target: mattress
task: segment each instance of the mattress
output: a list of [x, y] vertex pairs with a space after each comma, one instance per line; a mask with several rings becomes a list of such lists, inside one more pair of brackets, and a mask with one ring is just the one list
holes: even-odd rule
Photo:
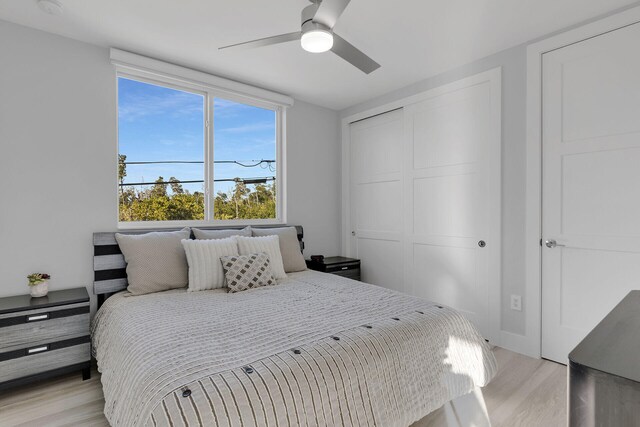
[[324, 273], [306, 271], [292, 274], [277, 285], [235, 293], [218, 290], [195, 292], [176, 290], [140, 296], [114, 295], [105, 302], [92, 321], [93, 351], [98, 363], [105, 399], [105, 416], [113, 426], [198, 426], [287, 426], [292, 425], [407, 426], [453, 399], [487, 384], [496, 373], [496, 361], [488, 345], [466, 318], [450, 308], [383, 288]]

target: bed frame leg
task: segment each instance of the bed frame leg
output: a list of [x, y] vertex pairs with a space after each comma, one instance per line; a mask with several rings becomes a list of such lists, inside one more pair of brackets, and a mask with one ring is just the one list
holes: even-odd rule
[[490, 421], [482, 392], [480, 388], [476, 388], [471, 392], [453, 400], [444, 405], [445, 415], [447, 423], [447, 427], [467, 427], [471, 426], [478, 427], [491, 427]]
[[82, 380], [85, 381], [90, 379], [91, 377], [91, 367], [89, 366], [82, 368]]

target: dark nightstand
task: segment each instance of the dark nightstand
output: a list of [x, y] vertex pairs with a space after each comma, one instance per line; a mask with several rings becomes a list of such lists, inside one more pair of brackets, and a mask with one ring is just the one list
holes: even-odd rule
[[359, 259], [348, 258], [346, 257], [337, 256], [335, 257], [325, 257], [323, 261], [321, 262], [310, 260], [306, 260], [307, 267], [312, 270], [314, 270], [334, 274], [356, 280], [360, 280], [361, 276], [360, 269], [361, 263]]
[[33, 298], [28, 295], [0, 298], [0, 391], [23, 384], [78, 370], [82, 372], [83, 379], [90, 378], [90, 317], [89, 296], [85, 288], [51, 291], [46, 297]]

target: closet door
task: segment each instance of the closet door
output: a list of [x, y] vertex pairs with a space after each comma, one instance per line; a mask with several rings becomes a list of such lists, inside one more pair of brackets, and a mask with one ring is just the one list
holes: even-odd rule
[[351, 214], [353, 255], [361, 259], [362, 263], [361, 275], [363, 281], [400, 291], [404, 291], [402, 245], [402, 204], [403, 112], [401, 109], [356, 122], [350, 125], [351, 165]]
[[352, 123], [349, 130], [350, 152], [350, 194], [351, 230], [349, 255], [362, 259], [362, 275], [364, 281], [417, 296], [455, 308], [466, 315], [487, 339], [497, 342], [500, 324], [501, 235], [500, 231], [501, 187], [500, 177], [501, 119], [500, 70], [496, 69], [427, 92], [406, 100], [404, 108]]
[[489, 325], [490, 297], [499, 302], [500, 257], [500, 99], [489, 80], [456, 88], [405, 108], [406, 139], [404, 153], [404, 229], [407, 280], [411, 294], [450, 306], [465, 314], [478, 328], [485, 338], [495, 341], [498, 324]]
[[542, 356], [563, 363], [567, 362], [568, 354], [603, 317], [631, 290], [640, 288], [640, 115], [640, 24], [634, 24], [548, 53], [543, 55], [543, 195], [542, 226], [544, 245], [542, 249]]

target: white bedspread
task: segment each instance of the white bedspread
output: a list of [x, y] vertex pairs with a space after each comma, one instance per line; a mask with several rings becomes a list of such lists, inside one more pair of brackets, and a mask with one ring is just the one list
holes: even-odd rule
[[107, 300], [94, 319], [92, 339], [104, 390], [106, 418], [115, 426], [161, 425], [248, 426], [305, 425], [408, 426], [449, 401], [489, 382], [496, 372], [496, 362], [487, 344], [465, 318], [452, 309], [382, 288], [322, 273], [306, 271], [292, 274], [278, 285], [230, 294], [220, 290], [188, 293], [181, 290], [138, 296], [115, 295]]

